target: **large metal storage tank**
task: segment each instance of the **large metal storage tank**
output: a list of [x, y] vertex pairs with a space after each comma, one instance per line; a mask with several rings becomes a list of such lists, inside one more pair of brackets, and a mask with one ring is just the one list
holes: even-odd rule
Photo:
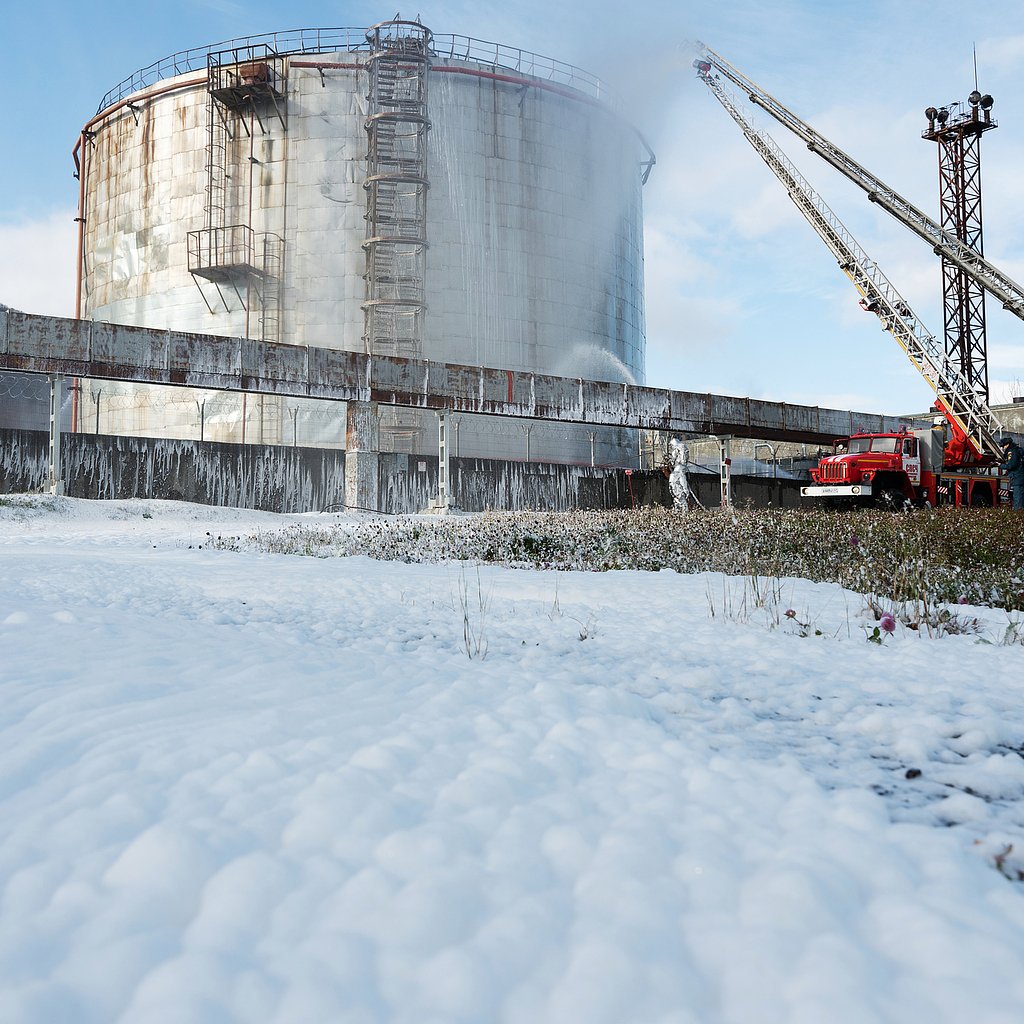
[[[304, 30], [231, 41], [176, 55], [136, 74], [105, 97], [79, 145], [83, 219], [80, 315], [99, 320], [585, 377], [644, 382], [642, 183], [654, 157], [593, 76], [562, 62], [461, 36], [433, 36], [419, 23], [390, 22], [371, 29]], [[298, 410], [277, 399], [142, 391], [108, 383], [85, 389], [81, 404], [85, 424], [95, 408], [98, 430], [194, 436], [198, 416], [208, 439], [278, 442], [343, 443], [345, 415], [336, 407]], [[590, 461], [594, 449], [587, 428], [476, 419], [462, 424], [456, 454], [522, 458], [525, 444], [533, 460]], [[382, 414], [382, 447], [400, 451], [436, 451], [436, 436], [423, 414], [391, 411]], [[598, 461], [627, 461], [636, 450], [636, 434], [605, 431]]]

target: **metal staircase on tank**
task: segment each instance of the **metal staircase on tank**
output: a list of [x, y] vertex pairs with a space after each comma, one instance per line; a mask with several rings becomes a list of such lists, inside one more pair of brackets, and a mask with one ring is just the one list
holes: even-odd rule
[[280, 236], [270, 233], [264, 233], [258, 237], [257, 254], [258, 273], [252, 276], [252, 284], [258, 295], [260, 333], [263, 340], [272, 341], [280, 341], [280, 329], [282, 310], [283, 272], [283, 241]]
[[[247, 331], [269, 342], [280, 339], [283, 239], [273, 232], [256, 232], [250, 223], [255, 157], [241, 154], [243, 135], [251, 141], [257, 125], [265, 137], [276, 122], [287, 131], [285, 60], [263, 43], [208, 53], [206, 177], [203, 229], [187, 232], [188, 267], [211, 313], [233, 309], [232, 297], [247, 314]], [[215, 292], [206, 292], [199, 281], [211, 283]]]
[[228, 148], [232, 138], [225, 111], [216, 100], [212, 89], [207, 90], [207, 130], [206, 169], [207, 177], [205, 207], [205, 227], [207, 231], [222, 230], [226, 227], [228, 160]]
[[[421, 359], [426, 311], [425, 286], [427, 239], [426, 203], [429, 186], [427, 163], [427, 138], [429, 130], [427, 83], [431, 62], [431, 31], [417, 21], [392, 20], [374, 26], [367, 31], [370, 53], [367, 62], [369, 77], [367, 132], [366, 216], [365, 259], [364, 343], [367, 353]], [[413, 451], [421, 425], [418, 413], [393, 407], [381, 413], [382, 445], [394, 451]]]

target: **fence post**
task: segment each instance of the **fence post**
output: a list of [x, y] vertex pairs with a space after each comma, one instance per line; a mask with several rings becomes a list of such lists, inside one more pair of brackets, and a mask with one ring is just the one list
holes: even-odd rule
[[732, 503], [731, 484], [731, 464], [730, 443], [732, 438], [728, 436], [719, 437], [720, 461], [721, 507], [731, 507]]
[[61, 451], [61, 411], [63, 395], [63, 378], [57, 375], [49, 376], [50, 390], [49, 429], [49, 472], [48, 485], [49, 493], [53, 495], [61, 495], [65, 492], [62, 476]]
[[440, 511], [447, 512], [450, 504], [449, 475], [449, 456], [447, 440], [447, 418], [445, 410], [438, 410], [438, 449], [439, 453], [438, 484], [438, 507]]

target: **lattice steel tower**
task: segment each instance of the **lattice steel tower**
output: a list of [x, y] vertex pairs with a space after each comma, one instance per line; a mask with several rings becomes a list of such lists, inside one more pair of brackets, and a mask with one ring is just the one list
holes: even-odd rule
[[[991, 117], [993, 98], [974, 90], [968, 98], [967, 106], [958, 102], [942, 107], [928, 107], [925, 112], [929, 125], [921, 136], [938, 144], [941, 227], [982, 256], [983, 252], [980, 137], [997, 124]], [[984, 289], [980, 283], [943, 255], [942, 262], [945, 349], [947, 358], [983, 402], [988, 403], [989, 394]]]

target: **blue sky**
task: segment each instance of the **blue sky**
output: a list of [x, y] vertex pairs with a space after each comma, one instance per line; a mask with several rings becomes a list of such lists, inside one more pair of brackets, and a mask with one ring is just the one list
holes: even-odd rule
[[[647, 382], [658, 386], [894, 413], [925, 408], [932, 395], [896, 344], [857, 304], [853, 288], [729, 118], [694, 77], [685, 42], [701, 38], [922, 209], [937, 217], [936, 146], [921, 139], [924, 107], [964, 99], [974, 86], [972, 47], [977, 47], [980, 88], [995, 97], [994, 117], [1002, 126], [984, 137], [985, 254], [1016, 280], [1024, 282], [1024, 193], [1018, 183], [1024, 160], [1024, 18], [1017, 2], [998, 0], [975, 6], [949, 0], [892, 2], [644, 0], [631, 6], [610, 3], [479, 2], [404, 8], [435, 30], [497, 41], [568, 61], [599, 74], [617, 90], [658, 155], [658, 163], [644, 192], [648, 335]], [[14, 92], [0, 127], [0, 302], [39, 312], [70, 316], [73, 300], [75, 183], [70, 153], [79, 131], [109, 87], [168, 53], [241, 35], [309, 26], [357, 26], [392, 17], [396, 10], [369, 4], [179, 0], [175, 3], [78, 3], [44, 0], [6, 12], [5, 78]], [[939, 262], [926, 245], [868, 203], [863, 195], [765, 119], [758, 123], [774, 135], [935, 334], [942, 330]], [[993, 402], [1024, 390], [1024, 323], [989, 302], [989, 352]]]

